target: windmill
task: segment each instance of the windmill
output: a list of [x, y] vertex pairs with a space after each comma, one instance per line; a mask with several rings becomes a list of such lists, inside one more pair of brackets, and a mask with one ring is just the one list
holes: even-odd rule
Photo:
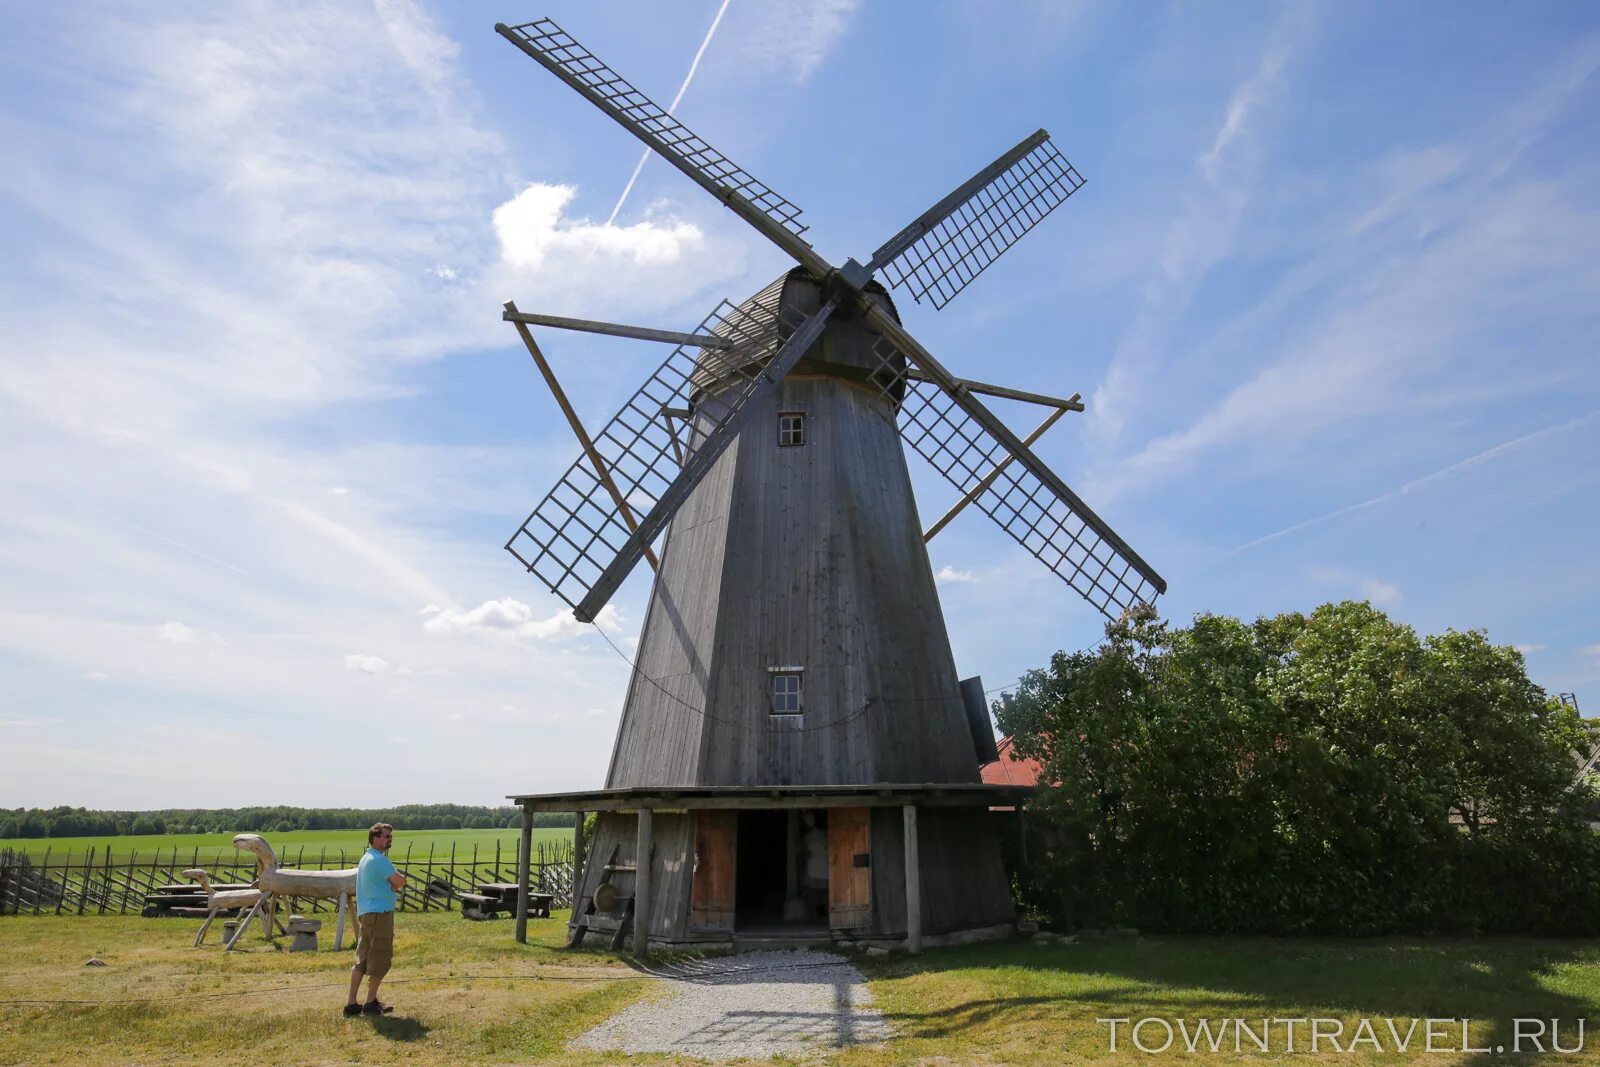
[[[1015, 918], [989, 807], [1017, 801], [1021, 789], [981, 784], [978, 764], [995, 748], [979, 681], [958, 679], [924, 543], [963, 508], [974, 505], [1102, 614], [1113, 617], [1165, 591], [1165, 581], [1028, 446], [1077, 402], [957, 378], [905, 329], [881, 279], [940, 309], [1084, 182], [1040, 129], [982, 169], [861, 262], [834, 267], [804, 240], [799, 209], [694, 134], [548, 19], [495, 30], [729, 208], [796, 261], [795, 267], [743, 303], [722, 302], [688, 333], [506, 310], [576, 432], [583, 452], [513, 535], [506, 548], [583, 621], [593, 621], [641, 559], [657, 570], [604, 790], [519, 796], [526, 836], [534, 810], [599, 812], [592, 843], [578, 831], [572, 936], [600, 930], [634, 945], [853, 939], [920, 945], [927, 936], [1008, 929]], [[572, 410], [529, 327], [588, 330], [676, 346], [610, 422], [591, 437]], [[959, 491], [959, 503], [923, 533], [902, 447], [919, 454]], [[980, 394], [1041, 403], [1052, 413], [1024, 442], [982, 403]]]

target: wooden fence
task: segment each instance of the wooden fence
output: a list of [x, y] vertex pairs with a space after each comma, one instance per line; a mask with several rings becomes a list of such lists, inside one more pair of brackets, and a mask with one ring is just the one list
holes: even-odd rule
[[[255, 857], [241, 850], [236, 859], [200, 861], [200, 849], [156, 849], [143, 859], [138, 851], [114, 859], [110, 845], [54, 857], [49, 850], [36, 861], [27, 854], [0, 849], [0, 915], [146, 913], [146, 897], [160, 895], [163, 887], [187, 883], [182, 871], [195, 866], [206, 870], [213, 884], [250, 883], [256, 876]], [[496, 844], [492, 850], [485, 847], [415, 850], [409, 847], [390, 856], [409, 881], [400, 895], [400, 911], [455, 910], [454, 892], [476, 892], [479, 883], [517, 881], [517, 850]], [[569, 907], [573, 863], [569, 843], [535, 842], [530, 859], [530, 890], [551, 894], [557, 907]], [[278, 858], [284, 868], [341, 869], [355, 866], [362, 853], [301, 848]], [[291, 910], [312, 912], [336, 910], [337, 901], [295, 897], [290, 902]]]

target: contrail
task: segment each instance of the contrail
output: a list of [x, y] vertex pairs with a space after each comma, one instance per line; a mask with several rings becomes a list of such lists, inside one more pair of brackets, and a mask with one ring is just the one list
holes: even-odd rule
[[[723, 0], [706, 35], [694, 57], [686, 77], [666, 111], [672, 115], [681, 101], [695, 74], [699, 63], [718, 27], [731, 0]], [[634, 186], [651, 151], [648, 147], [641, 157], [611, 214], [604, 225], [611, 226]]]
[[1600, 411], [1593, 411], [1585, 415], [1517, 437], [1430, 473], [1383, 494], [1297, 523], [1233, 548], [1222, 554], [1225, 558], [1298, 531], [1359, 511], [1371, 508], [1413, 492], [1420, 488], [1518, 448], [1537, 439], [1567, 430], [1592, 420]]
[[134, 530], [160, 541], [189, 553], [199, 558], [234, 571], [239, 574], [247, 577], [251, 576], [248, 572], [229, 562], [216, 558], [187, 545], [130, 522], [126, 524]]

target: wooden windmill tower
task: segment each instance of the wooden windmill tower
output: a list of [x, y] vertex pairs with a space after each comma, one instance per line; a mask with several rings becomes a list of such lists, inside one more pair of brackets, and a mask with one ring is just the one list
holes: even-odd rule
[[[1109, 617], [1165, 591], [1165, 582], [1027, 446], [1064, 411], [1082, 405], [956, 378], [905, 330], [878, 276], [940, 308], [1083, 182], [1041, 130], [1005, 153], [877, 250], [868, 262], [832, 267], [801, 237], [800, 210], [728, 160], [546, 19], [497, 31], [725, 204], [798, 264], [743, 304], [722, 303], [689, 334], [507, 311], [573, 425], [584, 451], [506, 546], [584, 621], [592, 621], [642, 557], [657, 571], [605, 789], [594, 792], [513, 796], [528, 817], [538, 809], [600, 812], [588, 858], [574, 878], [574, 931], [631, 932], [634, 945], [737, 940], [903, 939], [914, 950], [926, 935], [1008, 927], [1014, 915], [989, 808], [1017, 801], [1017, 788], [982, 785], [978, 765], [994, 749], [980, 682], [958, 680], [928, 559], [922, 530], [901, 445], [907, 444], [1007, 533]], [[579, 424], [530, 333], [536, 324], [671, 342], [678, 347], [597, 435]], [[987, 393], [1050, 405], [1053, 415], [1024, 443], [977, 399]]]

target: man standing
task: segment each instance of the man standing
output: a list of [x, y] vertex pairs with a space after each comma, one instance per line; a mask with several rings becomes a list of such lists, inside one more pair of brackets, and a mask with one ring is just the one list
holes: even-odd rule
[[[391, 1006], [382, 1004], [378, 998], [379, 985], [392, 963], [395, 911], [398, 901], [397, 892], [406, 885], [406, 878], [397, 871], [387, 855], [392, 844], [393, 827], [386, 823], [376, 823], [368, 831], [369, 846], [359, 863], [356, 883], [357, 933], [356, 958], [350, 981], [348, 1001], [343, 1010], [345, 1016], [368, 1015], [379, 1016], [392, 1010]], [[368, 998], [364, 1005], [357, 1002], [362, 976], [368, 978]]]

